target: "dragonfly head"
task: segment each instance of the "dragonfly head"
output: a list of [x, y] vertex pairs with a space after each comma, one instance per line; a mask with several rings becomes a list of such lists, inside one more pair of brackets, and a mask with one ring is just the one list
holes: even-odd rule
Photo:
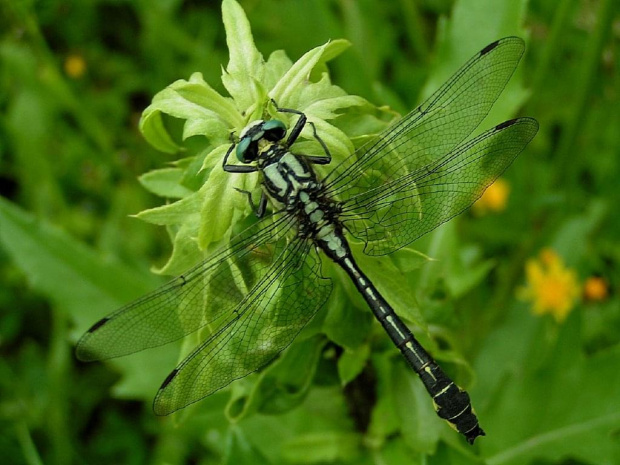
[[253, 121], [241, 132], [239, 142], [236, 148], [236, 155], [239, 161], [243, 163], [249, 163], [257, 159], [259, 154], [259, 141], [264, 140], [270, 142], [277, 142], [283, 139], [286, 134], [286, 127], [282, 121], [275, 119], [266, 121], [262, 120]]

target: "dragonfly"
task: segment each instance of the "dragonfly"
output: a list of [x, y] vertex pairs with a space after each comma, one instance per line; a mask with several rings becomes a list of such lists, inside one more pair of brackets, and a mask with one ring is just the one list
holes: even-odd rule
[[[279, 118], [253, 121], [241, 132], [224, 157], [222, 168], [229, 173], [261, 173], [261, 196], [257, 206], [245, 190], [257, 218], [251, 226], [231, 238], [228, 244], [176, 279], [96, 322], [78, 341], [76, 354], [83, 361], [104, 360], [167, 344], [207, 327], [209, 335], [166, 377], [154, 400], [153, 409], [157, 415], [166, 415], [192, 404], [268, 364], [293, 341], [302, 329], [325, 304], [332, 290], [332, 280], [321, 275], [322, 256], [332, 261], [347, 274], [386, 333], [421, 380], [432, 399], [437, 414], [471, 443], [484, 434], [466, 391], [459, 387], [428, 353], [358, 265], [349, 246], [349, 236], [363, 242], [365, 255], [378, 256], [395, 252], [467, 209], [525, 148], [539, 130], [534, 118], [524, 117], [508, 120], [474, 137], [470, 137], [488, 113], [516, 69], [525, 49], [522, 38], [508, 37], [489, 44], [467, 62], [422, 104], [338, 164], [320, 180], [314, 165], [330, 165], [331, 153], [304, 112], [275, 106], [277, 113], [289, 113], [296, 122], [290, 131]], [[324, 154], [312, 155], [294, 153], [294, 144], [308, 123]], [[237, 162], [229, 161], [234, 151]]]

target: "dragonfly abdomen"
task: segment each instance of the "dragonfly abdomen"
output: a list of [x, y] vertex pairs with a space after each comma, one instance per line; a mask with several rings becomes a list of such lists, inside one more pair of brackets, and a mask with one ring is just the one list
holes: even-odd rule
[[[478, 420], [472, 409], [469, 395], [454, 383], [421, 345], [383, 297], [354, 261], [350, 254], [340, 259], [335, 260], [349, 275], [379, 321], [394, 343], [399, 349], [409, 364], [420, 377], [427, 390], [433, 399], [435, 409], [439, 417], [447, 421], [449, 425], [465, 436], [468, 442], [473, 444], [476, 437], [485, 435], [484, 431], [480, 428]], [[342, 240], [347, 244], [343, 236]]]
[[435, 409], [439, 417], [447, 421], [455, 430], [464, 435], [469, 443], [472, 445], [476, 437], [485, 435], [472, 408], [469, 394], [453, 382], [443, 371], [433, 359], [422, 371], [418, 373], [426, 388], [433, 399]]

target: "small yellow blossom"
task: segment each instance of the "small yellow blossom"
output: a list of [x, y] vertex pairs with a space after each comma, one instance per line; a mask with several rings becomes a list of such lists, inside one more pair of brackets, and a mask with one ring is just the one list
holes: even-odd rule
[[606, 281], [602, 277], [591, 276], [585, 281], [583, 294], [585, 299], [592, 301], [601, 301], [606, 299], [608, 295], [608, 286]]
[[510, 187], [509, 182], [502, 178], [498, 178], [495, 182], [490, 185], [474, 205], [474, 209], [477, 213], [482, 214], [489, 212], [498, 212], [503, 211], [506, 207], [507, 201], [510, 191]]
[[566, 267], [556, 252], [551, 249], [544, 249], [540, 254], [538, 259], [530, 259], [526, 264], [526, 286], [519, 291], [519, 298], [533, 302], [532, 312], [537, 315], [550, 314], [559, 322], [563, 321], [573, 307], [580, 294], [580, 288], [575, 271]]
[[67, 56], [64, 63], [64, 68], [65, 72], [68, 76], [72, 78], [77, 79], [83, 76], [86, 70], [86, 63], [84, 59], [81, 55], [77, 54], [72, 54]]

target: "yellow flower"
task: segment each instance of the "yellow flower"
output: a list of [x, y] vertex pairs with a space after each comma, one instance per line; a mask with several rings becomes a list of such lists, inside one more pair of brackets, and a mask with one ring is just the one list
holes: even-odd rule
[[510, 191], [510, 185], [504, 178], [498, 178], [494, 183], [489, 186], [474, 205], [474, 209], [477, 213], [482, 214], [489, 212], [498, 212], [503, 211], [506, 207], [507, 201]]
[[606, 299], [608, 295], [608, 286], [606, 281], [602, 277], [591, 276], [585, 281], [584, 286], [584, 292], [583, 292], [585, 299], [592, 301], [601, 301]]
[[70, 77], [76, 79], [82, 77], [86, 70], [86, 63], [84, 59], [81, 55], [77, 54], [72, 54], [67, 56], [64, 63], [64, 69], [66, 74]]
[[573, 307], [580, 294], [580, 288], [575, 271], [566, 267], [556, 252], [551, 249], [544, 249], [540, 254], [538, 259], [530, 259], [526, 264], [526, 286], [519, 291], [519, 298], [533, 302], [532, 312], [537, 315], [550, 314], [559, 322], [563, 321]]

